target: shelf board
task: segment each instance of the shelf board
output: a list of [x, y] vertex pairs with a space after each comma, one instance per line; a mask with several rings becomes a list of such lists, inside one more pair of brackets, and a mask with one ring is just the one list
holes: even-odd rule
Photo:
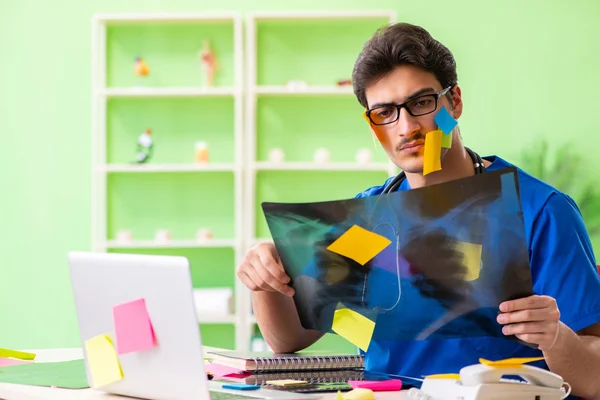
[[111, 98], [122, 97], [120, 98], [137, 97], [201, 97], [205, 96], [209, 97], [222, 96], [235, 96], [236, 90], [231, 87], [225, 87], [221, 88], [215, 87], [137, 87], [130, 87], [128, 88], [104, 88], [99, 90], [99, 95], [105, 96]]
[[145, 173], [168, 172], [231, 172], [236, 170], [236, 165], [227, 163], [189, 164], [133, 164], [109, 164], [99, 167], [100, 171], [111, 173]]
[[200, 324], [223, 324], [228, 323], [232, 324], [236, 323], [236, 317], [233, 315], [203, 315], [197, 314], [197, 319]]
[[218, 21], [227, 22], [232, 22], [240, 17], [239, 13], [231, 12], [203, 12], [201, 13], [114, 13], [98, 14], [94, 16], [95, 20], [102, 23], [112, 24], [129, 23], [144, 23], [153, 22], [162, 23], [185, 22], [214, 22]]
[[337, 163], [331, 162], [327, 163], [303, 162], [284, 162], [280, 163], [268, 162], [254, 162], [254, 168], [259, 171], [261, 170], [280, 171], [362, 171], [382, 171], [387, 172], [390, 166], [386, 163], [377, 163], [361, 164], [349, 162], [341, 162]]
[[264, 20], [269, 21], [278, 20], [289, 21], [320, 20], [343, 19], [396, 19], [396, 13], [392, 11], [379, 10], [365, 11], [350, 11], [288, 11], [274, 11], [272, 12], [268, 11], [248, 13], [248, 17], [257, 21]]
[[238, 246], [236, 240], [220, 239], [212, 239], [204, 241], [188, 240], [172, 240], [168, 242], [159, 242], [152, 240], [134, 240], [130, 242], [111, 240], [106, 242], [106, 247], [112, 249], [153, 248], [217, 248], [230, 247], [234, 248]]
[[353, 90], [352, 86], [312, 86], [293, 88], [295, 87], [281, 86], [255, 86], [254, 91], [257, 95], [268, 96], [268, 95], [275, 96], [302, 96], [325, 95], [353, 95]]

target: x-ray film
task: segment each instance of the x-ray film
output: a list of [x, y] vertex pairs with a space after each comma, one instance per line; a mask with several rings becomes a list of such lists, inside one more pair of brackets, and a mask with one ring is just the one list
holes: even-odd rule
[[[499, 304], [504, 301], [532, 295], [532, 282], [516, 172], [514, 167], [431, 186], [365, 198], [309, 203], [263, 203], [262, 207], [275, 245], [295, 293], [294, 300], [303, 326], [308, 329], [340, 334], [364, 350], [370, 340], [428, 340], [485, 336], [504, 337], [496, 320]], [[520, 341], [512, 335], [509, 340]]]

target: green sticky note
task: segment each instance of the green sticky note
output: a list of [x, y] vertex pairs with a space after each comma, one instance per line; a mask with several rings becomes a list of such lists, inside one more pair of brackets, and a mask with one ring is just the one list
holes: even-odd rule
[[452, 142], [452, 136], [453, 132], [451, 132], [447, 134], [443, 133], [442, 138], [441, 147], [444, 148], [451, 148]]
[[89, 388], [85, 368], [85, 363], [83, 359], [79, 360], [61, 362], [37, 363], [14, 365], [0, 368], [0, 382], [5, 383], [21, 384], [25, 385], [55, 387], [73, 389]]

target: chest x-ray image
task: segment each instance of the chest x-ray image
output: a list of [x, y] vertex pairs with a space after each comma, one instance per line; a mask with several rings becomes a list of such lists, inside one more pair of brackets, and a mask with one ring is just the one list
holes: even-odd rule
[[[496, 320], [499, 304], [504, 301], [532, 295], [532, 283], [527, 245], [519, 196], [517, 173], [514, 167], [431, 186], [365, 198], [309, 203], [263, 203], [262, 207], [273, 239], [285, 270], [296, 292], [294, 299], [303, 327], [331, 333], [335, 312], [341, 308], [350, 309], [374, 322], [373, 339], [398, 341], [443, 339], [485, 336], [504, 337]], [[520, 341], [514, 336], [508, 340]]]

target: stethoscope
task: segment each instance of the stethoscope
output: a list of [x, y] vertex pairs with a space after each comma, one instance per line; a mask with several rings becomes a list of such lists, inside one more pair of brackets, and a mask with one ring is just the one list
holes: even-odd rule
[[[400, 261], [398, 256], [395, 256], [398, 290], [398, 295], [396, 300], [392, 307], [386, 308], [378, 306], [375, 307], [375, 311], [382, 312], [392, 311], [399, 304], [401, 297], [401, 282]], [[466, 147], [465, 148], [473, 163], [476, 176], [485, 172], [485, 168], [483, 160], [479, 155]], [[402, 171], [389, 183], [383, 191], [382, 194], [388, 194], [397, 190], [406, 179], [405, 171]], [[396, 242], [396, 255], [398, 255], [400, 248], [400, 237], [399, 232], [390, 222], [380, 222], [372, 228], [374, 232], [379, 226], [386, 225], [390, 227], [393, 230]], [[365, 298], [368, 276], [368, 271], [365, 275], [362, 292], [362, 303], [363, 307], [366, 307]]]

